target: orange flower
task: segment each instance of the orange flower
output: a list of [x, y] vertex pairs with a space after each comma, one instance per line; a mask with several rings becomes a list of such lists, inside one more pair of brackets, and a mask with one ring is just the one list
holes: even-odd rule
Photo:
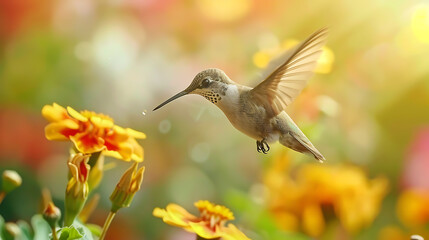
[[341, 224], [348, 232], [352, 233], [371, 224], [378, 214], [382, 200], [387, 192], [387, 179], [380, 177], [373, 179], [369, 179], [361, 168], [352, 166], [335, 165], [306, 164], [299, 167], [294, 173], [295, 178], [291, 178], [284, 170], [289, 170], [288, 157], [279, 156], [274, 162], [273, 166], [266, 173], [264, 181], [269, 192], [267, 202], [272, 213], [277, 222], [283, 229], [296, 231], [301, 228], [305, 233], [313, 237], [319, 237], [324, 233], [326, 222], [326, 216], [330, 216], [335, 215]]
[[71, 140], [74, 144], [77, 150], [82, 153], [93, 153], [103, 151], [104, 154], [127, 161], [132, 159], [138, 162], [143, 161], [143, 148], [137, 143], [136, 139], [143, 139], [146, 137], [144, 133], [139, 132], [129, 128], [124, 128], [114, 125], [113, 119], [105, 115], [88, 111], [77, 112], [72, 107], [67, 107], [67, 110], [54, 102], [53, 105], [45, 105], [42, 110], [42, 114], [50, 123], [45, 128], [45, 135], [48, 140]]
[[205, 239], [213, 239], [221, 237], [226, 240], [239, 240], [243, 239], [245, 240], [249, 239], [239, 230], [232, 224], [225, 225], [226, 221], [234, 219], [233, 213], [229, 209], [224, 206], [214, 204], [208, 201], [204, 201], [200, 200], [194, 204], [200, 212], [200, 216], [194, 216], [177, 204], [169, 204], [166, 209], [154, 208], [153, 215], [162, 219], [166, 223], [174, 226], [181, 227], [190, 232], [194, 232], [199, 236]]

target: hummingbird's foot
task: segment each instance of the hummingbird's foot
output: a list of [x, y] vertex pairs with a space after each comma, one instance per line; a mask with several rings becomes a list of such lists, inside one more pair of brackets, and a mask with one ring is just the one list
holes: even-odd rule
[[264, 138], [262, 141], [256, 141], [257, 146], [257, 150], [260, 154], [261, 152], [265, 154], [270, 150], [270, 148], [266, 141], [265, 140]]

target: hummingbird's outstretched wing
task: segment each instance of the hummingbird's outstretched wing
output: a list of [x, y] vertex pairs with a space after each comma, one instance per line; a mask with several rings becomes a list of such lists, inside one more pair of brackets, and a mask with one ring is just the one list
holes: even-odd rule
[[271, 106], [271, 110], [275, 116], [284, 110], [299, 94], [305, 86], [308, 80], [312, 75], [318, 59], [322, 52], [321, 48], [325, 44], [328, 31], [327, 28], [323, 28], [314, 33], [304, 41], [283, 55], [284, 61], [263, 81], [250, 91], [251, 95], [266, 106]]

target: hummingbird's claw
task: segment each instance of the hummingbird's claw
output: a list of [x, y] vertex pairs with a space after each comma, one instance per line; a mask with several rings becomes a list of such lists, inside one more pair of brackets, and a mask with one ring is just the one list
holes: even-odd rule
[[270, 148], [266, 141], [265, 140], [264, 138], [262, 141], [256, 141], [257, 146], [257, 150], [260, 154], [261, 152], [265, 154], [270, 150]]
[[257, 146], [257, 150], [260, 154], [262, 149], [261, 146], [261, 142], [259, 141], [256, 142]]

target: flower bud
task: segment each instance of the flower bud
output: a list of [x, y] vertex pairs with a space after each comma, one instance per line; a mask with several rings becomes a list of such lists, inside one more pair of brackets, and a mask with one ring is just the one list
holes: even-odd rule
[[137, 170], [138, 165], [139, 164], [135, 162], [124, 174], [121, 178], [111, 196], [110, 197], [112, 204], [111, 212], [115, 213], [121, 208], [127, 207], [130, 205], [135, 194], [140, 188], [141, 184], [143, 180], [143, 176], [145, 168], [143, 167]]
[[66, 226], [70, 226], [73, 222], [76, 217], [81, 211], [88, 196], [89, 191], [88, 182], [87, 182], [90, 169], [88, 162], [90, 155], [86, 155], [79, 153], [72, 156], [69, 161], [68, 164], [71, 176], [67, 185], [66, 191], [65, 204], [65, 217], [64, 221]]
[[10, 170], [6, 170], [3, 172], [2, 181], [3, 179], [2, 185], [2, 189], [6, 194], [10, 192], [21, 185], [22, 184], [22, 180], [20, 176], [16, 171]]
[[51, 202], [49, 202], [47, 206], [43, 212], [43, 217], [48, 223], [52, 229], [56, 229], [55, 228], [58, 222], [61, 217], [61, 211]]

